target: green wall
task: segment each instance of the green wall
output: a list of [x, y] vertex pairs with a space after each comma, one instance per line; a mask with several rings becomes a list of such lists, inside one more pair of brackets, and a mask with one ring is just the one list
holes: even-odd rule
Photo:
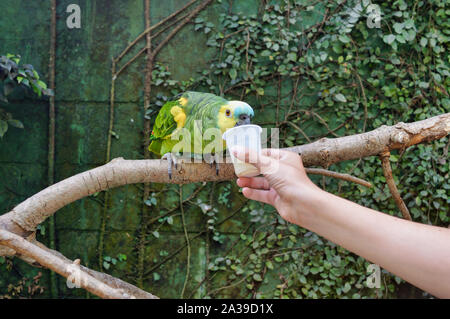
[[[167, 218], [150, 224], [145, 235], [143, 288], [159, 297], [176, 298], [180, 296], [185, 281], [187, 262], [187, 252], [180, 210], [177, 206], [181, 197], [187, 199], [202, 186], [199, 192], [183, 205], [187, 231], [190, 238], [190, 274], [184, 296], [205, 297], [205, 291], [215, 291], [212, 297], [248, 297], [271, 296], [293, 271], [302, 273], [314, 282], [325, 279], [313, 276], [308, 269], [323, 268], [326, 259], [338, 264], [343, 273], [348, 264], [355, 272], [347, 275], [364, 277], [365, 261], [303, 230], [280, 223], [273, 211], [259, 204], [246, 202], [234, 182], [183, 185], [182, 196], [177, 185], [150, 185], [158, 204], [148, 209], [150, 215], [143, 215], [143, 185], [129, 185], [110, 190], [108, 209], [103, 219], [105, 192], [84, 198], [63, 208], [55, 214], [56, 232], [56, 249], [71, 259], [80, 258], [82, 264], [98, 270], [99, 240], [104, 241], [103, 256], [117, 259], [120, 254], [126, 255], [126, 260], [112, 264], [104, 271], [136, 285], [142, 222], [171, 212], [173, 223], [168, 223]], [[58, 0], [57, 8], [56, 73], [56, 131], [55, 182], [105, 163], [109, 120], [109, 99], [111, 80], [111, 58], [117, 55], [145, 29], [144, 0]], [[29, 93], [19, 92], [4, 108], [24, 123], [25, 129], [11, 128], [0, 141], [0, 212], [7, 212], [19, 203], [47, 186], [48, 99], [38, 99]], [[23, 62], [33, 64], [43, 77], [47, 79], [50, 43], [50, 1], [1, 0], [2, 14], [0, 21], [0, 54], [13, 53], [21, 54]], [[114, 132], [120, 137], [112, 139], [111, 158], [143, 159], [142, 134], [144, 125], [143, 90], [145, 60], [142, 56], [123, 73], [116, 82]], [[232, 255], [232, 265], [240, 255], [243, 264], [254, 257], [247, 250], [261, 254], [257, 244], [248, 241], [258, 228], [255, 218], [259, 214], [288, 232], [284, 238], [294, 234], [300, 238], [291, 244], [280, 243], [282, 249], [292, 249], [293, 245], [311, 251], [309, 256], [294, 255], [280, 262], [284, 268], [272, 267], [263, 259], [264, 280], [237, 282], [228, 271], [225, 259]], [[198, 72], [209, 68], [211, 60], [217, 57], [218, 49], [205, 44], [211, 35], [195, 30], [192, 23], [184, 27], [158, 55], [157, 60], [171, 72], [170, 78], [179, 82], [198, 77]], [[399, 214], [387, 191], [378, 159], [366, 159], [353, 173], [375, 183], [377, 188], [373, 191], [327, 179], [323, 185], [328, 189], [368, 206], [394, 214]], [[283, 78], [278, 93], [276, 78], [264, 85], [264, 103], [253, 95], [246, 97], [256, 109], [256, 123], [272, 127], [276, 111], [274, 106], [279, 93], [282, 104], [289, 106], [290, 94], [294, 84], [293, 78]], [[311, 86], [305, 79], [300, 85], [301, 91], [309, 93], [303, 97], [304, 108], [319, 112], [331, 128], [344, 123], [344, 117], [362, 118], [362, 99], [347, 109], [319, 106], [317, 93], [325, 89], [320, 83]], [[16, 285], [24, 277], [31, 278], [42, 272], [40, 283], [46, 290], [32, 297], [51, 297], [48, 271], [34, 268], [18, 260], [0, 262], [0, 295], [8, 293], [8, 284]], [[263, 4], [256, 0], [214, 1], [199, 16], [220, 28], [219, 17], [221, 13], [261, 17], [264, 13]], [[415, 153], [405, 159], [410, 163], [403, 176], [416, 176], [414, 169], [441, 155], [445, 141], [425, 147], [420, 159]], [[189, 2], [185, 0], [153, 1], [151, 8], [152, 25]], [[323, 136], [333, 137], [316, 119], [305, 114], [302, 123], [305, 132], [313, 139]], [[67, 4], [78, 3], [82, 11], [82, 29], [68, 29], [65, 24]], [[322, 20], [325, 7], [319, 4], [312, 12], [305, 11], [297, 28], [304, 29]], [[214, 216], [220, 241], [214, 240], [214, 232], [208, 229], [208, 217], [196, 204], [198, 200], [212, 204], [217, 210]], [[56, 293], [59, 298], [92, 297], [83, 290], [67, 288], [62, 277], [57, 276], [58, 286]], [[301, 276], [289, 283], [297, 292], [288, 296], [295, 297], [312, 289]], [[398, 120], [415, 120], [414, 115], [394, 112], [384, 114], [383, 123], [390, 124]], [[362, 124], [351, 122], [335, 132], [340, 135], [353, 134], [361, 131]], [[369, 108], [368, 130], [377, 127], [378, 104]], [[409, 207], [413, 207], [420, 180], [410, 179], [411, 194], [407, 199]], [[283, 140], [292, 136], [291, 143], [306, 143], [302, 136], [292, 129], [284, 131]], [[37, 235], [40, 241], [49, 243], [47, 222]], [[402, 286], [394, 283], [385, 297], [399, 294]], [[152, 100], [158, 93], [169, 94], [167, 88], [154, 86], [152, 90]], [[335, 170], [349, 171], [355, 162], [332, 166]], [[418, 220], [425, 222], [424, 204], [418, 204]], [[141, 41], [125, 60], [131, 57], [144, 45]], [[358, 90], [342, 84], [352, 92], [347, 95], [360, 96]], [[439, 214], [443, 208], [431, 207], [432, 216]], [[336, 296], [324, 288], [318, 295]], [[449, 169], [446, 163], [446, 168], [435, 174], [444, 176]], [[258, 240], [270, 243], [269, 233]], [[438, 107], [428, 114], [437, 114], [444, 109]], [[210, 262], [219, 268], [207, 271]], [[280, 117], [284, 116], [288, 107], [280, 109]], [[331, 45], [325, 51], [332, 55], [334, 49]], [[298, 260], [308, 260], [301, 269]], [[196, 88], [207, 92], [208, 87], [200, 86]], [[383, 41], [373, 39], [374, 46]], [[362, 284], [351, 279], [351, 285]], [[100, 231], [104, 220], [105, 232]], [[250, 238], [242, 239], [244, 232]], [[227, 96], [240, 98], [234, 93]], [[394, 278], [386, 275], [390, 283]], [[358, 287], [352, 293], [361, 292]], [[234, 282], [230, 288], [222, 289]]]

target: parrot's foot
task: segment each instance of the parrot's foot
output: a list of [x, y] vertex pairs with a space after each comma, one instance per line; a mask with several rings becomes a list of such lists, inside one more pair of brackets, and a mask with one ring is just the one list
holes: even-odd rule
[[215, 164], [216, 172], [216, 176], [220, 175], [219, 174], [219, 161], [216, 157], [216, 155], [211, 155], [209, 159], [209, 163], [211, 168], [213, 167], [213, 164]]
[[179, 168], [181, 168], [181, 161], [173, 154], [169, 152], [169, 153], [164, 154], [161, 158], [161, 160], [165, 160], [164, 159], [168, 161], [168, 173], [169, 179], [172, 179], [172, 172], [173, 174], [172, 167], [174, 166], [176, 171]]

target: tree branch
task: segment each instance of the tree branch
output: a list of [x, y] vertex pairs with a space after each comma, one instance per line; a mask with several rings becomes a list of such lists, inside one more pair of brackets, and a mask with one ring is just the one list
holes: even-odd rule
[[330, 139], [326, 138], [321, 139], [313, 143], [287, 148], [288, 150], [302, 154], [302, 158], [305, 166], [315, 166], [328, 167], [332, 164], [343, 161], [378, 155], [387, 150], [404, 149], [413, 145], [439, 139], [446, 136], [450, 131], [450, 113], [447, 113], [417, 122], [407, 123], [401, 122], [392, 126], [382, 126], [372, 131], [365, 133], [337, 138]]
[[347, 181], [356, 183], [369, 188], [372, 187], [372, 184], [362, 179], [352, 176], [352, 175], [340, 173], [328, 170], [317, 168], [305, 168], [306, 172], [309, 174], [322, 175], [344, 180]]
[[[31, 258], [43, 266], [48, 268], [65, 277], [80, 287], [102, 298], [127, 299], [143, 298], [144, 295], [148, 298], [157, 298], [149, 293], [142, 291], [137, 295], [130, 294], [131, 291], [135, 292], [137, 288], [131, 289], [125, 285], [122, 286], [129, 289], [122, 289], [115, 278], [116, 287], [112, 287], [101, 280], [97, 279], [99, 273], [93, 276], [94, 271], [90, 270], [90, 274], [86, 271], [87, 267], [81, 267], [78, 260], [71, 262], [67, 259], [56, 255], [49, 250], [38, 246], [17, 235], [5, 230], [0, 229], [0, 244], [4, 245], [15, 250], [19, 254]], [[101, 274], [104, 280], [109, 276], [105, 274]]]
[[153, 57], [156, 57], [160, 51], [171, 38], [176, 35], [181, 28], [186, 24], [191, 21], [192, 18], [194, 17], [208, 5], [213, 1], [211, 0], [205, 0], [189, 13], [189, 15], [178, 25], [163, 39], [153, 51]]
[[380, 158], [382, 163], [383, 172], [388, 186], [394, 200], [396, 204], [400, 210], [404, 218], [408, 220], [412, 220], [408, 209], [401, 197], [397, 188], [395, 182], [393, 178], [392, 171], [390, 163], [390, 153], [391, 152], [387, 151], [380, 154]]
[[185, 10], [190, 6], [196, 2], [198, 0], [192, 0], [187, 4], [180, 9], [173, 13], [168, 16], [159, 22], [152, 26], [148, 27], [125, 48], [114, 60], [116, 62], [120, 61], [131, 48], [141, 39], [154, 29], [162, 25], [170, 20]]
[[[82, 265], [79, 265], [82, 271], [86, 272], [86, 273], [107, 285], [115, 289], [121, 289], [130, 295], [135, 297], [139, 299], [153, 299], [157, 298], [157, 297], [134, 286], [126, 282], [105, 273], [96, 271], [86, 267]], [[57, 251], [48, 248], [40, 242], [34, 241], [32, 243], [69, 263], [77, 263], [69, 259]]]

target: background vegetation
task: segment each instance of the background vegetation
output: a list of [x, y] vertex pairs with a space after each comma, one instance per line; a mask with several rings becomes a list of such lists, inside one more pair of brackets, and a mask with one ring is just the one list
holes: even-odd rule
[[[158, 57], [152, 76], [152, 103], [149, 108], [143, 108], [144, 57], [137, 59], [117, 81], [116, 114], [112, 133], [111, 157], [143, 158], [144, 121], [154, 119], [159, 109], [168, 98], [188, 89], [209, 92], [248, 102], [255, 108], [255, 123], [265, 127], [280, 127], [281, 147], [302, 144], [324, 137], [336, 137], [368, 131], [383, 125], [421, 120], [450, 110], [448, 40], [450, 11], [443, 1], [373, 1], [382, 11], [380, 27], [369, 27], [368, 1], [312, 1], [290, 0], [268, 1], [220, 1], [216, 0], [167, 44]], [[129, 185], [83, 199], [66, 207], [55, 215], [56, 248], [70, 258], [80, 258], [82, 263], [138, 285], [160, 297], [226, 298], [359, 298], [423, 297], [428, 295], [404, 283], [401, 279], [383, 271], [381, 289], [369, 289], [365, 283], [369, 262], [308, 231], [284, 222], [271, 207], [245, 199], [234, 182], [192, 184], [183, 186], [151, 184], [151, 196], [142, 199], [143, 185]], [[83, 17], [81, 30], [67, 30], [64, 19], [58, 19], [56, 87], [57, 124], [55, 178], [59, 180], [104, 163], [108, 136], [110, 62], [127, 44], [144, 30], [143, 1], [80, 1]], [[23, 91], [1, 107], [23, 123], [24, 130], [10, 129], [0, 141], [0, 211], [6, 212], [19, 202], [46, 186], [48, 101], [23, 96]], [[448, 137], [432, 144], [413, 147], [402, 154], [392, 154], [393, 170], [399, 190], [415, 221], [448, 227], [449, 188]], [[44, 72], [47, 64], [48, 6], [18, 0], [8, 7], [0, 24], [2, 41], [0, 52], [15, 52]], [[374, 183], [372, 190], [327, 178], [313, 179], [324, 189], [369, 207], [401, 217], [389, 193], [378, 157], [331, 165], [330, 169], [353, 174]], [[0, 258], [0, 293], [7, 297], [91, 297], [83, 291], [68, 289], [61, 278], [55, 290], [50, 288], [48, 271], [34, 269], [20, 261]], [[186, 1], [152, 2], [151, 15], [153, 24], [184, 5]], [[39, 239], [45, 242], [49, 240], [48, 228], [40, 227]], [[66, 1], [58, 1], [59, 16], [65, 17]], [[31, 20], [26, 18], [31, 12], [36, 16]]]

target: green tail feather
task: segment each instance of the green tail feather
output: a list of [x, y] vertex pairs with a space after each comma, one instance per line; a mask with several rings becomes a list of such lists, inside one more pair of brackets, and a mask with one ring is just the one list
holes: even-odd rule
[[[161, 155], [161, 153], [162, 141], [159, 139], [155, 139], [150, 143], [149, 147], [149, 151], [150, 151], [156, 154]], [[151, 139], [152, 141], [152, 138]]]

